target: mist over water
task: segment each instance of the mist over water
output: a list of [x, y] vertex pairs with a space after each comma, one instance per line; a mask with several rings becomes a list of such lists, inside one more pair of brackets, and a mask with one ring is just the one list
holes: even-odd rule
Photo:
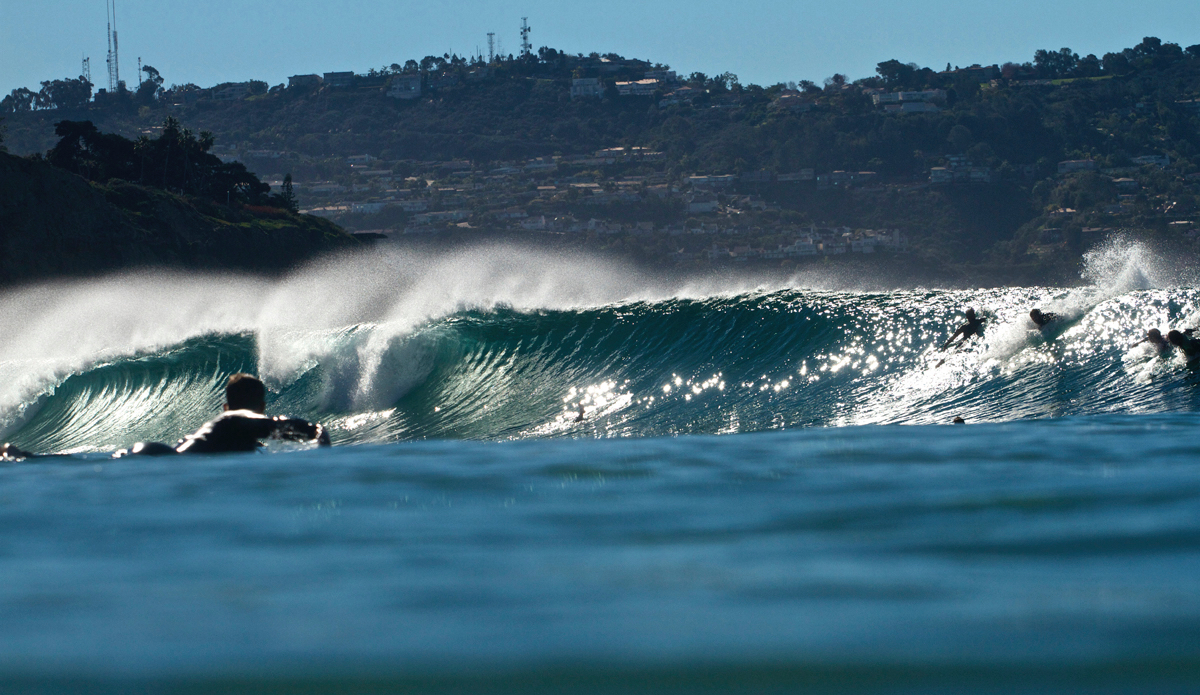
[[[853, 290], [855, 283], [812, 271], [789, 278], [666, 280], [614, 261], [501, 246], [444, 254], [388, 251], [340, 257], [275, 280], [233, 275], [146, 273], [25, 288], [0, 297], [0, 417], [7, 438], [43, 450], [93, 452], [145, 439], [172, 441], [219, 410], [224, 379], [239, 369], [260, 374], [272, 392], [272, 410], [324, 420], [342, 443], [434, 438], [600, 437], [742, 432], [819, 425], [944, 422], [956, 416], [985, 422], [1094, 413], [1195, 409], [1194, 389], [1172, 389], [1192, 379], [1180, 358], [1161, 359], [1131, 346], [1152, 326], [1168, 330], [1196, 317], [1200, 298], [1181, 273], [1143, 246], [1118, 238], [1086, 255], [1082, 287], [877, 291]], [[985, 336], [957, 350], [938, 351], [969, 306], [987, 316]], [[1060, 319], [1043, 333], [1026, 318], [1032, 307], [1059, 314]]]

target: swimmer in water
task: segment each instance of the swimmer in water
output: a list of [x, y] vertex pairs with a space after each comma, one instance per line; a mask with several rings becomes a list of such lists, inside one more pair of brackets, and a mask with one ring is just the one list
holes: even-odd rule
[[[266, 390], [262, 382], [249, 374], [240, 373], [230, 376], [226, 386], [226, 402], [221, 415], [207, 423], [196, 432], [182, 439], [173, 447], [157, 442], [141, 443], [114, 453], [114, 459], [134, 455], [157, 456], [161, 455], [242, 452], [254, 451], [261, 446], [261, 440], [272, 438], [294, 441], [313, 441], [322, 446], [330, 446], [329, 435], [321, 425], [301, 419], [281, 417], [270, 418], [264, 415]], [[0, 445], [0, 457], [15, 459], [37, 457], [10, 444]]]
[[1043, 328], [1048, 324], [1059, 319], [1057, 315], [1053, 313], [1043, 313], [1039, 308], [1035, 308], [1030, 311], [1029, 317], [1039, 329]]
[[983, 320], [977, 318], [973, 308], [968, 308], [965, 313], [967, 323], [959, 327], [951, 337], [939, 349], [944, 350], [951, 346], [955, 339], [961, 336], [961, 341], [957, 344], [960, 346], [966, 343], [967, 340], [974, 336], [982, 334], [983, 324]]

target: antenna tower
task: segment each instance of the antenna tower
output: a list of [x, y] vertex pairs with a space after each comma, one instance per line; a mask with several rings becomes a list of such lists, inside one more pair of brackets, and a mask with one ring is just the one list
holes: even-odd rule
[[528, 17], [523, 17], [521, 30], [520, 32], [522, 40], [521, 46], [523, 57], [529, 57], [531, 53], [531, 45], [529, 41], [529, 37], [531, 30], [528, 24]]
[[107, 60], [109, 79], [109, 92], [115, 92], [120, 82], [119, 75], [118, 42], [118, 37], [116, 28], [115, 0], [106, 0], [106, 12], [108, 23], [108, 38], [109, 48]]
[[140, 89], [142, 82], [142, 61], [140, 57], [138, 57], [138, 72], [137, 70], [138, 78], [138, 84]]
[[89, 83], [91, 83], [90, 58], [88, 57], [83, 57], [82, 60], [81, 72], [81, 76]]
[[487, 32], [488, 41], [488, 45], [489, 55], [488, 63], [489, 65], [493, 63], [495, 58], [495, 32]]

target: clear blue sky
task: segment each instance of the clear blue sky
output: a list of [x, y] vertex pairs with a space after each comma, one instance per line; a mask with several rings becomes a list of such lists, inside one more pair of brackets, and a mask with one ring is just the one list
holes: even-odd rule
[[[876, 63], [892, 58], [932, 67], [1030, 60], [1035, 49], [1070, 47], [1083, 55], [1121, 49], [1151, 35], [1186, 46], [1200, 43], [1200, 3], [1196, 0], [1013, 0], [987, 3], [949, 2], [945, 0], [805, 2], [782, 0], [705, 1], [561, 0], [415, 2], [276, 0], [269, 2], [220, 0], [186, 3], [175, 0], [117, 0], [122, 78], [135, 85], [138, 56], [161, 71], [168, 84], [193, 82], [202, 86], [254, 78], [277, 84], [293, 74], [348, 70], [360, 71], [430, 54], [486, 52], [486, 32], [495, 31], [506, 52], [518, 52], [520, 17], [529, 16], [534, 48], [545, 45], [572, 52], [613, 52], [665, 63], [682, 72], [736, 72], [744, 83], [770, 84], [806, 78], [818, 82], [838, 71], [855, 79], [872, 74]], [[42, 80], [79, 75], [81, 57], [91, 56], [94, 83], [106, 85], [105, 0], [0, 0], [0, 95], [22, 85], [36, 89]]]

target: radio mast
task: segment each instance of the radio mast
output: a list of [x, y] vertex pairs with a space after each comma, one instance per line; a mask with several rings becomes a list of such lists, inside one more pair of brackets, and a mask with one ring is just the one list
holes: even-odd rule
[[495, 56], [495, 32], [487, 32], [488, 41], [489, 57], [488, 64], [490, 65], [494, 62]]
[[107, 61], [109, 77], [109, 93], [116, 91], [120, 83], [119, 72], [118, 43], [118, 37], [116, 27], [115, 0], [106, 0], [106, 17], [108, 21], [108, 39], [109, 47]]
[[528, 17], [522, 17], [522, 25], [520, 33], [522, 38], [521, 49], [522, 47], [522, 56], [528, 58], [531, 53], [531, 45], [529, 41], [529, 37], [531, 30], [528, 24]]
[[91, 83], [90, 61], [90, 57], [83, 57], [82, 60], [81, 72], [81, 76], [89, 83]]

